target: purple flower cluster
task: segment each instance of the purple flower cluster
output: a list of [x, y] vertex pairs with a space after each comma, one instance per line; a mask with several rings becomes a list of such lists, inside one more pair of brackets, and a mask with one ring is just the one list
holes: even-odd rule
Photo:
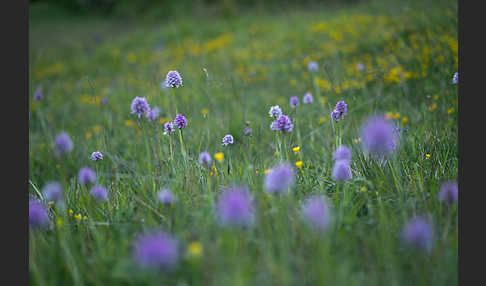
[[162, 133], [166, 135], [171, 133], [175, 131], [175, 130], [174, 126], [172, 122], [166, 122], [164, 125], [164, 133]]
[[416, 248], [422, 250], [431, 251], [433, 244], [433, 230], [431, 225], [426, 219], [419, 217], [415, 217], [408, 222], [404, 227], [401, 234], [404, 243], [408, 245]]
[[81, 184], [87, 185], [91, 183], [95, 182], [96, 178], [96, 173], [90, 168], [86, 166], [82, 168], [81, 168], [78, 174], [78, 179]]
[[164, 232], [153, 232], [155, 233], [150, 233], [139, 236], [135, 243], [133, 253], [134, 258], [140, 267], [145, 268], [152, 268], [167, 269], [172, 267], [179, 261], [179, 248], [178, 241], [170, 235]]
[[350, 165], [352, 154], [350, 150], [346, 146], [342, 145], [335, 150], [333, 154], [333, 158], [335, 161], [334, 166], [332, 172], [332, 178], [337, 181], [343, 182], [352, 178], [352, 174], [351, 170]]
[[31, 200], [30, 202], [29, 200], [29, 226], [34, 229], [43, 228], [47, 227], [49, 224], [49, 218], [45, 205], [40, 202]]
[[232, 135], [230, 134], [228, 134], [224, 136], [222, 140], [222, 145], [227, 146], [234, 143], [234, 139]]
[[157, 196], [159, 202], [165, 204], [172, 204], [174, 200], [174, 196], [171, 190], [169, 189], [164, 189], [160, 191]]
[[252, 128], [250, 127], [245, 127], [243, 130], [243, 134], [246, 136], [252, 136]]
[[96, 201], [102, 202], [108, 200], [108, 194], [107, 189], [101, 186], [95, 186], [91, 189], [90, 194]]
[[299, 104], [299, 100], [297, 96], [292, 96], [290, 99], [290, 106], [293, 108], [297, 107]]
[[219, 196], [216, 207], [217, 218], [221, 225], [226, 226], [234, 226], [238, 227], [245, 226], [251, 226], [254, 222], [255, 212], [252, 199], [249, 193], [245, 188], [239, 187], [232, 187], [224, 190]]
[[173, 122], [176, 127], [180, 129], [184, 129], [187, 125], [187, 120], [185, 116], [181, 114], [177, 114]]
[[101, 152], [97, 151], [96, 151], [92, 153], [90, 157], [91, 160], [95, 161], [102, 160], [103, 158], [103, 156]]
[[275, 106], [271, 106], [270, 111], [269, 109], [269, 113], [270, 117], [271, 117], [275, 119], [279, 117], [279, 116], [283, 114], [281, 108], [277, 105]]
[[62, 200], [62, 187], [60, 183], [58, 182], [49, 182], [43, 187], [42, 192], [43, 194], [46, 199], [46, 201], [51, 202], [49, 201], [57, 202], [61, 200]]
[[55, 139], [54, 145], [55, 151], [56, 156], [60, 156], [64, 155], [68, 153], [72, 150], [73, 146], [73, 144], [68, 134], [64, 132], [60, 133]]
[[314, 195], [307, 199], [301, 206], [301, 215], [304, 222], [308, 224], [312, 229], [316, 230], [321, 231], [325, 230], [328, 226], [330, 222], [330, 211], [328, 206], [324, 198], [321, 196]]
[[138, 117], [139, 118], [143, 115], [147, 113], [150, 109], [149, 105], [145, 97], [135, 97], [132, 102], [131, 105], [131, 114], [136, 114]]
[[166, 76], [166, 78], [165, 83], [166, 87], [173, 87], [177, 88], [181, 86], [182, 86], [182, 78], [178, 72], [176, 71], [169, 71]]
[[281, 114], [276, 120], [272, 122], [270, 126], [271, 130], [278, 131], [285, 133], [291, 132], [293, 128], [293, 124], [291, 120], [288, 116]]
[[38, 101], [42, 99], [43, 98], [43, 94], [42, 89], [40, 86], [34, 93], [34, 100]]
[[264, 186], [267, 191], [271, 194], [276, 193], [283, 193], [287, 191], [291, 187], [294, 182], [295, 178], [294, 172], [291, 166], [287, 163], [283, 163], [273, 168], [272, 168], [270, 172], [266, 174], [265, 179]]
[[443, 201], [445, 203], [450, 206], [458, 201], [458, 186], [456, 182], [453, 181], [443, 182], [440, 188], [439, 195], [439, 200]]
[[313, 97], [311, 93], [308, 92], [304, 95], [303, 99], [303, 103], [305, 104], [309, 104], [313, 102]]
[[347, 106], [345, 102], [343, 101], [338, 101], [334, 109], [331, 114], [332, 119], [333, 119], [337, 122], [344, 117], [347, 113]]
[[312, 72], [315, 71], [319, 70], [318, 69], [318, 65], [317, 62], [313, 61], [312, 61], [310, 62], [309, 62], [308, 66], [308, 70]]
[[203, 165], [209, 165], [211, 162], [212, 161], [211, 156], [208, 152], [204, 151], [199, 154], [199, 163]]
[[457, 84], [458, 82], [458, 72], [455, 72], [453, 76], [452, 82], [453, 84]]
[[362, 139], [362, 147], [367, 151], [371, 153], [379, 156], [383, 156], [391, 154], [396, 148], [397, 136], [396, 129], [390, 121], [386, 120], [381, 116], [376, 116], [368, 119], [365, 122], [361, 127], [360, 136]]

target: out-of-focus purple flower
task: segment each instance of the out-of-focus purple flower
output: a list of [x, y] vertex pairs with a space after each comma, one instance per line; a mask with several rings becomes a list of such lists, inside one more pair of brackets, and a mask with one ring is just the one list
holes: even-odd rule
[[444, 202], [448, 205], [452, 205], [458, 201], [458, 186], [456, 182], [452, 181], [447, 181], [449, 182], [442, 183], [439, 193], [439, 200], [443, 201]]
[[34, 93], [34, 100], [38, 101], [42, 99], [43, 98], [43, 94], [42, 89], [40, 86]]
[[71, 151], [73, 147], [73, 144], [68, 134], [64, 132], [60, 133], [55, 139], [54, 148], [55, 146], [55, 152], [56, 156], [61, 156]]
[[341, 181], [340, 182], [348, 180], [352, 178], [352, 174], [351, 169], [349, 163], [349, 161], [345, 160], [339, 160], [335, 162], [332, 173], [332, 178], [337, 181]]
[[253, 224], [255, 215], [255, 212], [252, 199], [249, 193], [245, 188], [239, 187], [233, 187], [225, 190], [220, 194], [216, 205], [216, 209], [217, 217], [220, 223], [225, 226], [249, 226]]
[[174, 126], [172, 122], [166, 122], [164, 125], [164, 133], [162, 133], [166, 135], [171, 133], [175, 131], [175, 130]]
[[230, 134], [228, 134], [224, 136], [222, 140], [222, 145], [227, 146], [234, 143], [234, 139], [232, 135]]
[[365, 68], [364, 64], [360, 63], [357, 64], [357, 68], [359, 71], [363, 71]]
[[313, 102], [313, 97], [311, 93], [308, 92], [304, 95], [303, 99], [303, 103], [305, 104], [309, 104]]
[[452, 82], [453, 84], [457, 84], [458, 82], [458, 72], [455, 72], [453, 76]]
[[102, 97], [100, 102], [103, 106], [104, 105], [107, 103], [108, 103], [108, 98], [106, 97]]
[[152, 232], [154, 233], [149, 233], [139, 236], [135, 243], [134, 248], [133, 255], [137, 263], [143, 268], [151, 268], [168, 269], [174, 266], [179, 261], [179, 248], [178, 241], [169, 234], [162, 232]]
[[243, 130], [244, 135], [247, 136], [252, 136], [252, 128], [248, 127], [245, 127]]
[[277, 129], [275, 130], [281, 131], [285, 133], [291, 132], [293, 128], [293, 124], [291, 120], [288, 116], [284, 115], [280, 115], [275, 122], [276, 122], [276, 125], [274, 126], [271, 125], [271, 129], [274, 130], [275, 127]]
[[44, 228], [48, 226], [49, 224], [49, 218], [45, 205], [40, 202], [36, 201], [30, 201], [29, 204], [29, 226], [32, 228]]
[[316, 230], [322, 231], [326, 229], [330, 222], [330, 211], [328, 206], [325, 200], [322, 196], [315, 195], [307, 199], [301, 206], [301, 215], [305, 223], [306, 223], [312, 228]]
[[169, 189], [164, 189], [160, 191], [157, 196], [160, 203], [167, 204], [172, 204], [174, 200], [174, 196], [171, 190]]
[[269, 173], [266, 174], [264, 184], [265, 189], [271, 194], [276, 193], [283, 193], [287, 191], [292, 185], [294, 183], [295, 177], [292, 167], [288, 163], [283, 163], [271, 169]]
[[367, 119], [361, 128], [360, 135], [362, 139], [362, 145], [365, 150], [373, 154], [381, 156], [388, 155], [392, 153], [396, 148], [397, 140], [398, 140], [394, 126], [390, 121], [386, 120], [381, 116], [378, 116]]
[[146, 114], [147, 119], [151, 122], [155, 120], [159, 117], [159, 108], [157, 107], [153, 107], [155, 108], [150, 109]]
[[299, 105], [299, 100], [297, 96], [292, 96], [290, 99], [290, 105], [293, 109], [294, 108]]
[[62, 198], [62, 187], [60, 183], [58, 182], [49, 182], [43, 187], [42, 192], [48, 202], [50, 201], [57, 202], [61, 200]]
[[86, 167], [81, 168], [78, 174], [78, 179], [81, 184], [87, 185], [91, 183], [95, 182], [96, 178], [96, 174], [91, 168], [84, 166]]
[[318, 65], [317, 62], [313, 61], [312, 61], [310, 62], [309, 62], [308, 66], [308, 70], [312, 72], [315, 71], [319, 70], [318, 69]]
[[97, 151], [96, 151], [92, 153], [90, 157], [91, 160], [95, 161], [102, 160], [103, 158], [103, 156], [101, 152]]
[[181, 86], [182, 86], [182, 78], [178, 72], [176, 71], [169, 71], [166, 76], [166, 82], [165, 80], [166, 86], [167, 87], [173, 87], [177, 88]]
[[138, 117], [139, 118], [143, 115], [147, 113], [150, 109], [149, 105], [145, 97], [135, 97], [132, 102], [131, 105], [131, 112], [132, 114], [136, 114]]
[[184, 129], [187, 125], [187, 120], [184, 115], [180, 114], [177, 114], [173, 122], [176, 127], [180, 129]]
[[410, 220], [404, 227], [401, 234], [403, 240], [406, 244], [419, 249], [428, 251], [432, 249], [433, 243], [433, 230], [431, 225], [426, 219], [419, 217], [415, 217]]
[[95, 186], [91, 189], [90, 194], [94, 199], [95, 199], [100, 202], [108, 200], [108, 194], [107, 189], [101, 186]]
[[209, 165], [211, 162], [212, 161], [211, 156], [208, 152], [204, 151], [199, 154], [199, 163], [205, 165]]
[[341, 145], [334, 151], [333, 156], [334, 161], [343, 160], [350, 162], [352, 157], [352, 153], [351, 152], [346, 146], [342, 145]]
[[271, 106], [270, 111], [269, 109], [269, 113], [270, 117], [275, 118], [275, 119], [279, 117], [281, 114], [282, 116], [282, 111], [280, 107], [277, 105], [275, 106]]

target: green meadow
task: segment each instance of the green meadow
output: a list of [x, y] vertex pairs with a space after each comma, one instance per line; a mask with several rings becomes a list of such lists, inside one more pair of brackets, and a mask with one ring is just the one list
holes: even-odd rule
[[[451, 80], [458, 67], [457, 1], [363, 1], [357, 4], [317, 9], [303, 7], [282, 12], [243, 13], [232, 17], [182, 17], [170, 20], [142, 21], [89, 15], [73, 16], [39, 3], [30, 6], [29, 51], [29, 194], [44, 203], [49, 215], [49, 227], [29, 230], [29, 280], [34, 285], [458, 285], [458, 204], [448, 206], [437, 198], [442, 182], [458, 179], [458, 88]], [[178, 240], [180, 258], [171, 270], [139, 268], [132, 252], [138, 234], [160, 229]], [[244, 228], [225, 227], [218, 222], [215, 205], [222, 189], [233, 186], [245, 186], [254, 199], [255, 217], [254, 225]], [[369, 156], [361, 147], [360, 127], [372, 115], [381, 115], [398, 127], [400, 135], [395, 152], [384, 160]], [[330, 206], [332, 223], [324, 232], [316, 232], [303, 222], [300, 212], [302, 202], [312, 195], [325, 195]], [[433, 247], [429, 252], [409, 247], [400, 239], [404, 225], [415, 216], [427, 217], [433, 228]], [[286, 195], [272, 195], [264, 189], [265, 176], [280, 162], [290, 163], [296, 180]], [[351, 150], [352, 179], [338, 183], [332, 176], [338, 129], [341, 142]], [[98, 203], [88, 194], [93, 185], [80, 184], [77, 172], [86, 165], [96, 172], [96, 184], [108, 189], [108, 201]], [[292, 132], [281, 134], [270, 129], [269, 107], [278, 105], [294, 124]], [[145, 96], [150, 106], [160, 108], [160, 116], [151, 122], [130, 112], [133, 98]], [[63, 189], [62, 203], [48, 202], [41, 189], [51, 181], [59, 181]], [[62, 132], [68, 133], [74, 147], [66, 156], [55, 156], [54, 140]], [[187, 118], [187, 127], [180, 133], [164, 134], [164, 123], [174, 120], [176, 110]], [[183, 87], [161, 88], [168, 72], [175, 69], [182, 75]], [[349, 110], [338, 123], [329, 116], [338, 101], [345, 101]], [[171, 205], [161, 204], [156, 197], [160, 189], [171, 189], [176, 199]], [[197, 160], [201, 151], [210, 152], [213, 161], [207, 167]], [[233, 145], [223, 146], [221, 140], [227, 133], [234, 136]], [[291, 96], [297, 96], [301, 102], [295, 109], [288, 104]], [[89, 160], [94, 150], [103, 153], [102, 161]], [[305, 105], [301, 99], [309, 91], [315, 101]], [[307, 69], [312, 60], [320, 66], [314, 73]], [[34, 93], [41, 88], [44, 98], [34, 101]], [[251, 136], [244, 135], [244, 127], [252, 128]]]

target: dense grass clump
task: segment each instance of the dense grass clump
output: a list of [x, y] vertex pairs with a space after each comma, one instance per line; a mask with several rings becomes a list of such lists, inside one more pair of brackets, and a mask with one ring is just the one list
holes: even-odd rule
[[125, 23], [99, 18], [44, 18], [37, 12], [30, 26], [29, 215], [29, 277], [32, 285], [456, 285], [458, 256], [457, 163], [457, 85], [453, 78], [458, 68], [457, 9], [456, 1], [409, 2], [376, 2], [330, 10], [302, 10], [264, 16], [244, 15], [228, 19], [187, 18], [155, 24]]

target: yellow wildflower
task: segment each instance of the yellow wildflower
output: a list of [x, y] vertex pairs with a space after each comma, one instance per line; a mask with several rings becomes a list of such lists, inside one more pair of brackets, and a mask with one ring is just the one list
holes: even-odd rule
[[274, 154], [275, 156], [279, 156], [280, 154], [280, 152], [276, 151]]
[[214, 158], [219, 162], [222, 162], [224, 159], [224, 154], [221, 152], [216, 153], [214, 154]]
[[56, 222], [57, 226], [59, 226], [59, 227], [63, 225], [63, 222], [62, 218], [58, 218]]
[[88, 219], [87, 216], [84, 216], [83, 219], [85, 221]]
[[71, 209], [69, 209], [69, 214], [72, 215], [73, 214], [73, 210]]
[[196, 241], [195, 242], [191, 242], [188, 247], [188, 253], [190, 257], [196, 258], [200, 256], [202, 256], [201, 255], [203, 251], [203, 247], [201, 243]]
[[127, 61], [131, 64], [135, 63], [136, 59], [136, 55], [132, 52], [128, 54], [127, 57]]
[[297, 147], [292, 148], [293, 152], [298, 153], [300, 151], [300, 147], [299, 146], [295, 146]]
[[454, 108], [449, 108], [447, 112], [449, 114], [455, 113], [454, 112]]
[[386, 120], [391, 120], [389, 119], [393, 118], [394, 114], [393, 116], [393, 112], [386, 112], [385, 117]]
[[206, 117], [209, 111], [207, 108], [203, 108], [202, 111], [201, 110], [203, 116]]
[[320, 116], [319, 123], [321, 124], [327, 121], [327, 117], [323, 117], [325, 116], [321, 117]]
[[396, 113], [394, 116], [394, 119], [397, 120], [400, 118], [400, 113]]
[[81, 220], [82, 217], [81, 214], [78, 214], [74, 216], [75, 219], [80, 220]]
[[133, 126], [133, 121], [131, 120], [125, 120], [125, 125], [129, 127], [132, 126]]
[[432, 156], [429, 154], [427, 154], [425, 155], [426, 159], [428, 159]]
[[434, 101], [435, 100], [438, 100], [439, 96], [437, 94], [433, 96]]
[[267, 173], [271, 172], [271, 169], [265, 169], [264, 172], [264, 174], [269, 174]]
[[92, 134], [89, 130], [88, 133], [87, 131], [85, 135], [86, 139], [90, 139], [92, 136]]
[[362, 192], [366, 192], [367, 190], [368, 189], [364, 186], [360, 188], [361, 193]]
[[97, 134], [101, 132], [102, 128], [100, 125], [96, 125], [92, 127], [92, 128], [94, 132], [95, 133]]
[[433, 104], [427, 108], [429, 109], [427, 110], [431, 111], [435, 110], [437, 108], [437, 104], [435, 103]]
[[299, 161], [295, 162], [295, 165], [299, 168], [301, 168], [303, 164], [303, 162], [302, 161]]
[[402, 123], [405, 124], [409, 121], [408, 118], [409, 117], [403, 117], [402, 119]]
[[169, 118], [165, 117], [160, 117], [159, 120], [160, 125], [161, 124], [166, 124], [164, 123], [169, 122]]

